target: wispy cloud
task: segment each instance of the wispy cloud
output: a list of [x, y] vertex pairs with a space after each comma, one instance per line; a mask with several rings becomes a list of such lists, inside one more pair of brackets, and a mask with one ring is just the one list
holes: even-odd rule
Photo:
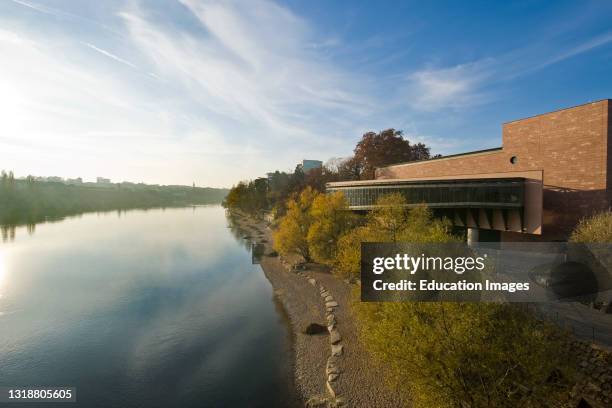
[[427, 68], [408, 74], [406, 84], [406, 91], [403, 97], [407, 99], [414, 110], [437, 111], [448, 108], [463, 109], [488, 102], [495, 98], [491, 90], [492, 86], [531, 74], [584, 53], [612, 42], [612, 32], [607, 32], [577, 44], [560, 46], [546, 42], [534, 44], [499, 55], [480, 59], [472, 62], [448, 67]]
[[330, 65], [308, 47], [313, 41], [307, 23], [283, 8], [269, 1], [257, 1], [246, 9], [237, 2], [201, 2], [182, 0], [182, 4], [196, 17], [201, 26], [209, 35], [196, 37], [184, 31], [172, 30], [155, 23], [142, 10], [135, 8], [119, 13], [126, 23], [132, 40], [143, 54], [149, 57], [158, 71], [184, 85], [201, 105], [231, 120], [266, 127], [280, 137], [315, 137], [322, 128], [321, 113], [326, 110], [324, 117], [340, 119], [362, 113], [368, 109], [369, 103], [358, 91], [360, 86], [353, 76]]
[[490, 76], [489, 68], [490, 60], [483, 60], [475, 63], [455, 66], [450, 68], [432, 69], [422, 70], [409, 75], [409, 103], [416, 110], [434, 111], [446, 108], [468, 107], [486, 101], [486, 96], [481, 86]]
[[126, 60], [121, 58], [116, 55], [111, 53], [92, 44], [88, 43], [83, 43], [85, 46], [95, 51], [112, 59], [135, 69], [138, 69], [138, 67], [132, 63]]

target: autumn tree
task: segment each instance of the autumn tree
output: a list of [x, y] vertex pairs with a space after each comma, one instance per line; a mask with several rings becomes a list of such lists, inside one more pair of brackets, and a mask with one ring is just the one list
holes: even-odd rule
[[361, 140], [357, 144], [354, 150], [354, 159], [359, 165], [360, 179], [374, 179], [376, 168], [409, 161], [428, 159], [430, 156], [429, 148], [422, 144], [411, 145], [407, 139], [404, 139], [402, 131], [391, 128], [378, 133], [372, 132], [368, 132], [363, 135]]
[[312, 221], [311, 208], [315, 199], [319, 194], [310, 187], [306, 187], [299, 195], [288, 200], [286, 207], [286, 214], [280, 218], [278, 227], [273, 236], [275, 249], [282, 255], [298, 254], [307, 262], [311, 261], [309, 246], [307, 237]]
[[340, 191], [332, 194], [320, 194], [314, 200], [310, 210], [311, 214], [312, 223], [309, 229], [307, 237], [310, 253], [315, 261], [326, 264], [332, 264], [334, 260], [336, 253], [337, 242], [341, 236], [353, 227], [356, 219], [354, 214], [348, 210], [348, 206], [344, 196]]

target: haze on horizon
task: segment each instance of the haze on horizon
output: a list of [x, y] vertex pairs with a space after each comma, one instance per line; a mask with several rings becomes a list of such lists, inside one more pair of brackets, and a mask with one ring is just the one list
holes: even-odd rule
[[472, 4], [426, 4], [400, 1], [381, 4], [351, 1], [221, 1], [173, 0], [137, 1], [5, 0], [0, 5], [0, 168], [24, 175], [80, 177], [90, 181], [101, 175], [119, 181], [225, 187], [276, 169], [289, 171], [304, 158], [325, 160], [349, 155], [363, 132], [391, 127], [402, 129], [409, 140], [429, 144], [433, 153], [447, 154], [499, 146], [503, 122], [612, 96], [612, 2], [537, 1]]

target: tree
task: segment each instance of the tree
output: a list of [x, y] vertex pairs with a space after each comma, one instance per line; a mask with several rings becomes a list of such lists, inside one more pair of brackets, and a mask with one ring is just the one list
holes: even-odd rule
[[307, 236], [312, 222], [312, 218], [310, 210], [313, 202], [319, 193], [315, 192], [311, 187], [306, 187], [298, 196], [288, 200], [286, 214], [280, 218], [278, 227], [273, 236], [275, 249], [282, 255], [298, 254], [308, 263], [311, 259]]
[[346, 159], [337, 165], [338, 180], [345, 181], [350, 181], [359, 180], [361, 176], [363, 170], [361, 162], [354, 157], [349, 157], [351, 158]]
[[355, 217], [349, 209], [344, 196], [340, 191], [332, 194], [320, 194], [314, 200], [310, 210], [312, 221], [307, 237], [310, 253], [315, 261], [326, 264], [331, 265], [335, 257], [337, 245], [339, 238], [354, 225]]
[[407, 221], [409, 212], [406, 206], [406, 200], [401, 194], [397, 193], [381, 196], [377, 201], [375, 209], [368, 213], [368, 227], [379, 232], [386, 242], [397, 242], [401, 231], [408, 227]]
[[360, 171], [360, 179], [374, 179], [376, 168], [409, 161], [429, 159], [430, 155], [429, 148], [420, 143], [416, 145], [412, 146], [408, 140], [404, 139], [402, 131], [397, 130], [390, 128], [377, 133], [373, 132], [366, 132], [356, 146], [354, 152], [354, 159], [359, 163]]
[[377, 201], [375, 209], [368, 213], [365, 225], [348, 231], [338, 239], [337, 250], [335, 261], [336, 270], [339, 274], [358, 276], [360, 272], [360, 246], [362, 242], [392, 242], [433, 243], [456, 242], [460, 240], [451, 234], [451, 224], [446, 220], [435, 219], [430, 209], [423, 205], [412, 208], [406, 207], [406, 200], [398, 193], [381, 196]]
[[377, 242], [376, 236], [371, 229], [366, 226], [361, 226], [348, 231], [339, 238], [336, 251], [336, 255], [334, 263], [334, 272], [342, 276], [348, 276], [357, 277], [360, 275], [361, 255], [361, 243], [366, 242]]

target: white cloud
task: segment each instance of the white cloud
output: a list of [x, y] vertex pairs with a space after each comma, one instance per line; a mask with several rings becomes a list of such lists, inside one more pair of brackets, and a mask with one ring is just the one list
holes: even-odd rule
[[462, 109], [485, 103], [493, 99], [491, 88], [496, 84], [530, 74], [584, 53], [612, 42], [612, 32], [607, 32], [580, 43], [567, 46], [559, 47], [549, 41], [530, 45], [493, 57], [482, 58], [469, 63], [437, 68], [427, 68], [409, 74], [406, 89], [403, 97], [408, 99], [410, 105], [417, 111], [437, 111], [448, 108], [455, 109]]
[[487, 79], [487, 75], [482, 69], [479, 63], [478, 64], [460, 65], [451, 68], [435, 69], [428, 69], [417, 72], [409, 76], [410, 84], [408, 94], [411, 106], [418, 110], [434, 111], [444, 108], [467, 107], [484, 101], [485, 97], [479, 88], [483, 80]]

